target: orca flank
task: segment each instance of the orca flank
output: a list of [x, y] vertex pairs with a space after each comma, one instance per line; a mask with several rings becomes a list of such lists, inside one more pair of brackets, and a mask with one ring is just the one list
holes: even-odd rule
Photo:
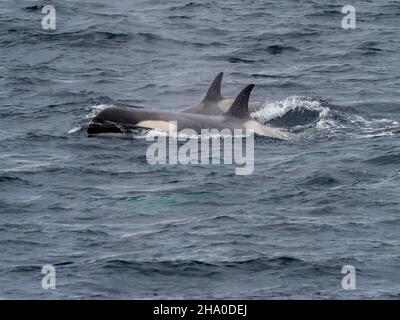
[[250, 94], [254, 87], [252, 83], [246, 87], [240, 92], [227, 112], [218, 116], [214, 116], [188, 113], [163, 111], [152, 109], [110, 107], [100, 112], [90, 123], [87, 131], [90, 136], [97, 135], [103, 136], [107, 135], [122, 134], [129, 130], [138, 128], [147, 129], [155, 129], [161, 131], [171, 131], [171, 122], [177, 124], [172, 126], [172, 131], [181, 131], [185, 129], [191, 129], [198, 133], [203, 129], [216, 129], [220, 131], [227, 129], [233, 130], [238, 129], [244, 130], [249, 129], [254, 130], [254, 134], [280, 139], [287, 139], [288, 135], [280, 130], [263, 126], [251, 118], [248, 110]]

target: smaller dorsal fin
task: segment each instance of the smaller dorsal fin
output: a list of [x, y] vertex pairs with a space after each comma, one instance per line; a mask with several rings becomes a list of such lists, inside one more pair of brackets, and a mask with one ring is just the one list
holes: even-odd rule
[[213, 81], [209, 88], [205, 97], [203, 100], [203, 102], [210, 102], [217, 101], [223, 99], [222, 95], [221, 94], [221, 84], [223, 76], [223, 72], [220, 72]]
[[254, 84], [250, 84], [241, 91], [234, 101], [232, 105], [229, 110], [225, 113], [225, 115], [234, 117], [239, 118], [245, 118], [249, 117], [249, 113], [248, 106], [250, 94], [253, 88], [254, 88]]

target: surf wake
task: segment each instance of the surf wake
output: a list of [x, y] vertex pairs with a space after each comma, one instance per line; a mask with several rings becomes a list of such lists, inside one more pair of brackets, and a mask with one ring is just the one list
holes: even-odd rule
[[[308, 97], [294, 96], [278, 101], [266, 101], [259, 106], [258, 110], [250, 114], [254, 119], [264, 125], [278, 128], [293, 134], [293, 137], [310, 139], [314, 138], [333, 137], [369, 138], [396, 134], [400, 129], [400, 124], [396, 121], [390, 119], [371, 117], [367, 113], [362, 113], [353, 108], [334, 105], [327, 102], [321, 99]], [[88, 112], [82, 120], [75, 126], [66, 133], [70, 135], [75, 134], [84, 133], [88, 122], [100, 112], [106, 108], [118, 106], [117, 104], [103, 104], [90, 105], [86, 109]], [[128, 136], [134, 138], [144, 138], [155, 135], [166, 135], [166, 133], [161, 131], [144, 129], [137, 129], [126, 133]], [[219, 138], [223, 135], [213, 134], [205, 136], [203, 135], [196, 135], [197, 138]], [[178, 138], [183, 138], [187, 137], [186, 135], [178, 134]]]
[[255, 112], [251, 114], [254, 119], [264, 124], [285, 129], [302, 137], [339, 137], [366, 138], [387, 135], [393, 135], [400, 129], [400, 124], [396, 121], [388, 119], [371, 117], [367, 113], [362, 113], [353, 108], [349, 107], [336, 106], [320, 99], [306, 97], [297, 96], [293, 97], [289, 97], [281, 101], [267, 101]]

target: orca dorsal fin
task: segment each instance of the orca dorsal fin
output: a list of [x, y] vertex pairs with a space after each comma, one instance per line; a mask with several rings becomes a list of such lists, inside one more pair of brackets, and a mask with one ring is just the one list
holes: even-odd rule
[[234, 117], [239, 118], [245, 118], [249, 117], [249, 113], [248, 106], [250, 94], [253, 88], [254, 88], [254, 84], [250, 84], [243, 89], [236, 98], [233, 103], [229, 110], [225, 113], [225, 115]]
[[210, 86], [205, 97], [204, 96], [203, 102], [211, 102], [216, 101], [224, 99], [223, 98], [221, 94], [221, 85], [223, 76], [223, 72], [220, 72], [213, 81]]

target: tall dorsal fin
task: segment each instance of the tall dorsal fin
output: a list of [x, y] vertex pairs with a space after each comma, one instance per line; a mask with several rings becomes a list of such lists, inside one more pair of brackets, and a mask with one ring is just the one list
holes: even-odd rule
[[248, 106], [250, 94], [253, 88], [254, 88], [254, 84], [250, 84], [241, 91], [234, 101], [232, 105], [229, 110], [225, 113], [225, 115], [234, 117], [239, 118], [245, 118], [249, 117], [249, 113]]
[[209, 88], [205, 97], [203, 100], [203, 102], [210, 102], [217, 101], [223, 99], [222, 95], [221, 94], [221, 84], [223, 76], [223, 72], [220, 72], [213, 81]]

